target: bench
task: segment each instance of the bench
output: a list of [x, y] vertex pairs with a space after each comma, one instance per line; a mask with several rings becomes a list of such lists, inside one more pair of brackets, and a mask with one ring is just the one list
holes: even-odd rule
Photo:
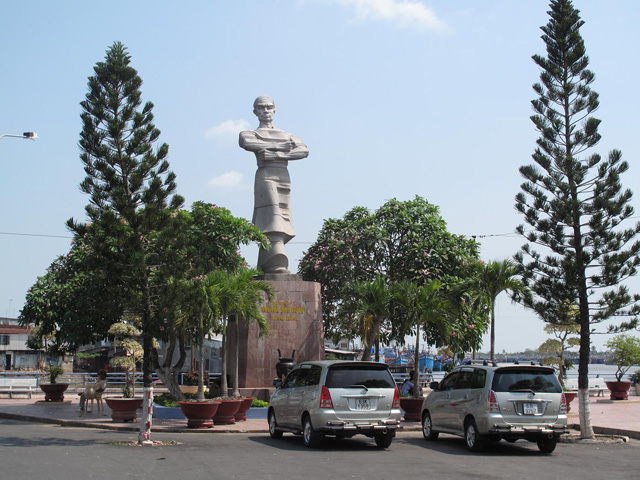
[[0, 378], [0, 394], [8, 394], [10, 399], [12, 399], [14, 394], [27, 394], [30, 399], [32, 398], [32, 394], [36, 391], [37, 383], [37, 379], [33, 378]]
[[[604, 396], [604, 392], [608, 390], [603, 378], [589, 378], [589, 394], [595, 396]], [[569, 378], [565, 380], [565, 387], [574, 392], [578, 392], [578, 378]]]
[[[424, 373], [420, 375], [420, 388], [424, 390], [425, 389], [429, 388], [430, 383], [433, 381], [433, 374]], [[410, 376], [409, 373], [392, 373], [392, 376], [399, 389], [401, 387], [405, 380], [408, 380]]]

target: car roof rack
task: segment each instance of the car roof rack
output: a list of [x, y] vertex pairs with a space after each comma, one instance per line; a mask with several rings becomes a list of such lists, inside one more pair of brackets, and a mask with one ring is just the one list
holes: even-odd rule
[[[533, 366], [544, 366], [544, 364], [540, 361], [525, 361], [527, 362], [523, 362], [522, 365], [529, 365], [529, 364]], [[519, 365], [522, 364], [518, 361], [515, 361], [514, 363], [515, 365]]]
[[466, 365], [475, 365], [492, 366], [496, 367], [497, 363], [494, 361], [484, 359], [469, 359], [463, 364]]

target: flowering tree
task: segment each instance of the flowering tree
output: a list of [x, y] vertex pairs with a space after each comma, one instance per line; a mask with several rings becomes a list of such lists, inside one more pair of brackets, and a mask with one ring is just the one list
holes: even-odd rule
[[[446, 286], [451, 285], [464, 276], [468, 265], [478, 259], [478, 246], [475, 241], [448, 232], [445, 222], [439, 214], [438, 208], [417, 195], [413, 200], [403, 202], [393, 199], [387, 202], [374, 212], [362, 207], [356, 207], [347, 212], [343, 218], [326, 220], [316, 241], [305, 254], [299, 265], [299, 271], [305, 279], [321, 283], [323, 316], [326, 336], [333, 339], [352, 338], [357, 334], [349, 317], [339, 314], [340, 307], [348, 297], [343, 287], [360, 282], [371, 282], [378, 276], [384, 276], [389, 284], [409, 279], [420, 286], [436, 278]], [[401, 332], [387, 319], [381, 326], [381, 336], [388, 338], [397, 337]], [[435, 339], [444, 341], [434, 331]]]
[[93, 252], [86, 237], [76, 237], [68, 254], [58, 256], [27, 292], [25, 305], [21, 311], [20, 320], [23, 325], [32, 324], [36, 327], [33, 332], [33, 342], [46, 345], [49, 353], [59, 355], [75, 351], [81, 345], [95, 343], [105, 338], [111, 325], [120, 320], [124, 312], [118, 283], [103, 269], [94, 267]]

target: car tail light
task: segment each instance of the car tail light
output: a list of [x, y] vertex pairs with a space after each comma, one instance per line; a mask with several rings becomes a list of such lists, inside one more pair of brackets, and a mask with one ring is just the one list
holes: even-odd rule
[[561, 400], [560, 405], [559, 414], [567, 414], [568, 412], [568, 405], [565, 394], [563, 392], [561, 395]]
[[490, 389], [488, 396], [488, 412], [500, 412], [500, 410], [496, 395], [494, 391]]
[[400, 397], [398, 387], [396, 386], [395, 388], [393, 401], [392, 405], [392, 409], [400, 409]]
[[322, 386], [319, 408], [324, 409], [333, 409], [333, 405], [331, 396], [329, 390], [326, 386]]

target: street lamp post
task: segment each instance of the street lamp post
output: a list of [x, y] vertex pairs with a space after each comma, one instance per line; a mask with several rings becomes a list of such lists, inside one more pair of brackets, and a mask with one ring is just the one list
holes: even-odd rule
[[38, 134], [34, 132], [25, 132], [21, 135], [13, 134], [0, 134], [0, 139], [7, 137], [21, 138], [34, 140], [38, 138]]

